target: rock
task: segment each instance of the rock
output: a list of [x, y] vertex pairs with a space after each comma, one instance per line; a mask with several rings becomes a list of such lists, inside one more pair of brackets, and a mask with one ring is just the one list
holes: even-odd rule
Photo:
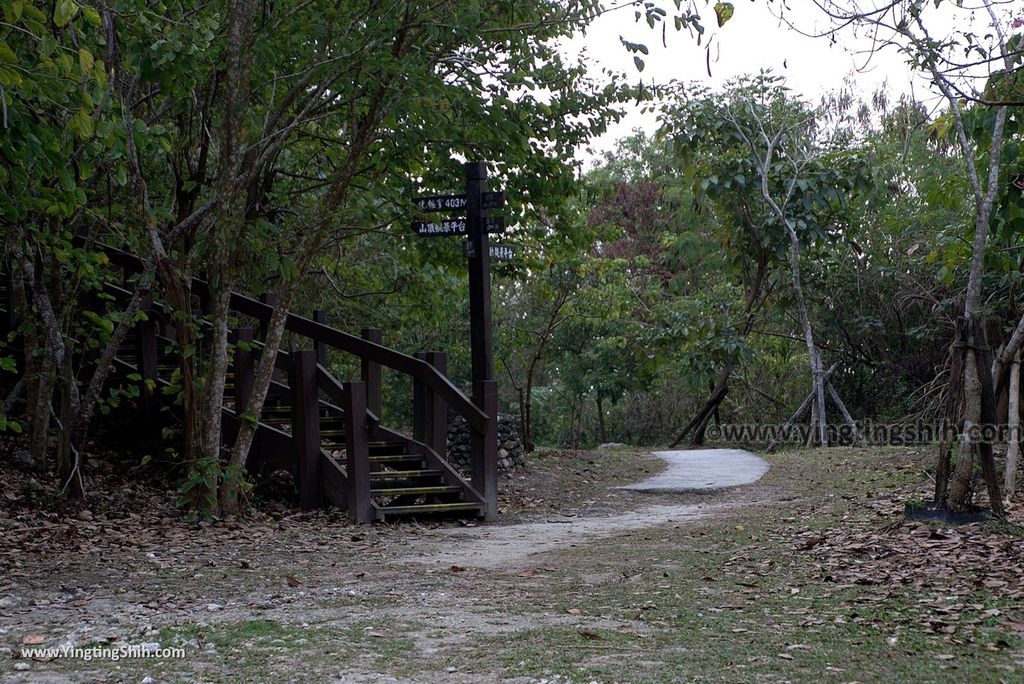
[[14, 669], [18, 671], [26, 671], [31, 669], [31, 664], [27, 662], [18, 662], [14, 664]]
[[144, 652], [156, 652], [160, 650], [161, 646], [159, 642], [146, 642], [139, 645], [139, 648]]
[[10, 461], [16, 468], [27, 471], [33, 471], [37, 469], [38, 465], [36, 460], [28, 450], [20, 448], [14, 450], [10, 456]]
[[142, 679], [140, 684], [152, 684], [156, 681], [150, 676], [147, 676]]
[[607, 449], [613, 449], [622, 448], [626, 446], [626, 445], [622, 443], [611, 442], [609, 443], [600, 444], [597, 448], [602, 450]]
[[16, 608], [21, 606], [24, 602], [21, 598], [13, 595], [8, 595], [0, 599], [0, 608]]
[[206, 610], [212, 612], [221, 610], [223, 607], [223, 605], [215, 603], [210, 603], [206, 605]]

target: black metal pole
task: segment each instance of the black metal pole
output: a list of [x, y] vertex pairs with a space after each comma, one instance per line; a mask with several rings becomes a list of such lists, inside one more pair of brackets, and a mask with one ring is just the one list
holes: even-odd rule
[[480, 393], [481, 383], [493, 379], [492, 329], [489, 251], [488, 236], [485, 226], [486, 212], [482, 205], [482, 196], [486, 189], [487, 171], [484, 162], [467, 162], [465, 166], [467, 207], [467, 235], [473, 254], [469, 259], [469, 271], [472, 378], [475, 403], [482, 407], [484, 398]]

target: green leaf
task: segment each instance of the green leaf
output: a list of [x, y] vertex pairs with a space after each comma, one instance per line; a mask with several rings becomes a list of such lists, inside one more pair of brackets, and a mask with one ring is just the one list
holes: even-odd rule
[[84, 17], [88, 23], [95, 27], [101, 26], [102, 22], [100, 15], [97, 9], [92, 7], [83, 7], [82, 12]]
[[88, 140], [93, 136], [94, 130], [94, 126], [92, 118], [86, 111], [80, 109], [71, 119], [68, 125], [70, 130], [78, 137], [84, 140]]
[[12, 24], [18, 21], [21, 17], [24, 7], [24, 3], [20, 0], [10, 0], [4, 4], [3, 12], [7, 21]]
[[717, 18], [718, 26], [721, 27], [732, 18], [734, 11], [734, 7], [732, 3], [728, 2], [717, 2], [714, 8]]
[[645, 68], [645, 64], [644, 60], [637, 56], [634, 56], [633, 60], [636, 67], [638, 71], [642, 72]]
[[87, 75], [91, 73], [94, 65], [94, 57], [89, 51], [84, 48], [79, 48], [78, 55], [79, 53], [79, 62], [80, 68], [83, 74]]
[[22, 83], [21, 75], [13, 69], [0, 65], [0, 85], [7, 86], [20, 86]]
[[17, 56], [12, 49], [8, 46], [6, 42], [0, 39], [0, 62], [11, 64], [17, 64], [19, 60]]
[[78, 9], [78, 5], [71, 0], [57, 0], [54, 12], [54, 22], [56, 26], [61, 27], [66, 26], [70, 21]]

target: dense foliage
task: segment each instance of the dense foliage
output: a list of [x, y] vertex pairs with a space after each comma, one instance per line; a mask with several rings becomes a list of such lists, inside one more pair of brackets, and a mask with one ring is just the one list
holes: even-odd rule
[[[281, 303], [266, 332], [252, 413], [271, 384], [276, 350], [289, 347], [283, 312], [325, 309], [332, 324], [344, 329], [383, 327], [389, 344], [405, 351], [447, 349], [454, 381], [468, 382], [467, 268], [458, 241], [418, 240], [407, 230], [412, 195], [457, 191], [463, 159], [488, 159], [495, 186], [504, 187], [516, 261], [494, 267], [495, 357], [504, 408], [520, 416], [525, 444], [589, 446], [602, 442], [665, 443], [682, 431], [698, 442], [713, 422], [778, 424], [793, 412], [824, 365], [836, 365], [830, 384], [857, 420], [939, 419], [950, 366], [949, 343], [968, 282], [978, 213], [969, 170], [986, 170], [998, 150], [990, 240], [984, 241], [983, 310], [993, 348], [1008, 337], [1019, 319], [1024, 172], [1019, 35], [1005, 39], [1006, 65], [981, 89], [1011, 103], [1000, 108], [966, 100], [932, 113], [913, 99], [839, 92], [818, 106], [794, 94], [772, 73], [739, 79], [718, 92], [681, 83], [657, 91], [587, 69], [586, 59], [563, 55], [558, 42], [584, 28], [605, 9], [599, 2], [280, 2], [39, 3], [9, 0], [0, 27], [0, 204], [4, 270], [14, 275], [12, 297], [27, 315], [0, 352], [0, 365], [11, 391], [0, 413], [0, 430], [21, 431], [38, 459], [52, 451], [56, 474], [71, 494], [85, 492], [82, 458], [93, 417], [153, 389], [107, 385], [110, 357], [158, 295], [178, 320], [173, 347], [181, 365], [172, 391], [184, 417], [155, 448], [185, 482], [185, 505], [234, 512], [252, 436], [250, 420], [224, 450], [220, 418], [231, 354], [229, 291], [273, 292]], [[576, 151], [630, 106], [659, 107], [661, 130], [626, 138], [584, 174]], [[656, 3], [636, 3], [636, 20], [705, 35], [698, 10], [711, 7], [720, 27], [733, 15], [732, 3], [675, 3], [666, 10]], [[147, 273], [125, 277], [97, 245], [111, 244], [143, 259]], [[390, 424], [409, 426], [410, 408], [396, 400], [383, 407]], [[354, 359], [329, 357], [340, 378], [357, 372]], [[647, 47], [622, 39], [642, 71]], [[934, 70], [924, 48], [915, 44], [914, 66]], [[192, 292], [192, 276], [209, 280], [209, 296]], [[103, 283], [118, 283], [125, 297], [113, 297]], [[26, 351], [19, 367], [9, 346]]]

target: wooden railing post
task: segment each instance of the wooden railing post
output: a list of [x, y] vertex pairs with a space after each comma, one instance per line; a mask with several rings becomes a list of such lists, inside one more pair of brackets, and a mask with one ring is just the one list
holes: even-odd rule
[[[382, 405], [381, 376], [382, 370], [380, 364], [369, 361], [364, 358], [361, 362], [361, 380], [366, 383], [367, 408], [377, 416], [381, 417]], [[361, 335], [364, 340], [377, 344], [382, 344], [383, 338], [383, 333], [381, 329], [373, 328], [364, 328]]]
[[157, 428], [159, 407], [156, 395], [156, 386], [158, 378], [158, 342], [156, 332], [156, 316], [151, 295], [146, 294], [140, 305], [140, 310], [147, 318], [136, 323], [136, 349], [137, 369], [140, 376], [140, 401], [143, 417], [143, 427], [150, 435]]
[[497, 516], [497, 427], [498, 419], [497, 384], [494, 380], [480, 381], [475, 389], [475, 394], [482, 399], [480, 408], [489, 418], [485, 432], [471, 430], [472, 485], [484, 498], [484, 516], [486, 520], [494, 520]]
[[[413, 439], [420, 442], [426, 442], [427, 438], [427, 406], [428, 390], [426, 384], [420, 379], [413, 377], [412, 383], [413, 405]], [[427, 352], [418, 352], [414, 354], [415, 358], [426, 361], [427, 357]]]
[[348, 496], [350, 517], [357, 523], [368, 523], [373, 520], [370, 487], [369, 438], [367, 420], [367, 387], [365, 382], [350, 382], [344, 384], [346, 403], [345, 407], [347, 447], [347, 474], [349, 489]]
[[240, 417], [247, 409], [251, 396], [254, 383], [255, 359], [251, 347], [254, 337], [254, 330], [250, 327], [241, 327], [234, 332], [232, 341], [236, 345], [233, 358], [234, 374], [234, 401], [235, 413]]
[[[447, 403], [435, 392], [427, 387], [426, 391], [425, 412], [426, 442], [442, 459], [447, 457], [447, 432], [448, 426], [447, 413], [448, 409]], [[439, 351], [427, 352], [426, 361], [435, 367], [441, 373], [447, 376], [447, 353]]]
[[[326, 367], [327, 357], [327, 347], [325, 343], [318, 341], [314, 343], [314, 347], [316, 354], [317, 363]], [[325, 324], [327, 323], [327, 318], [326, 311], [322, 309], [315, 309], [312, 313], [312, 320], [318, 323]]]
[[291, 416], [292, 428], [292, 437], [297, 449], [298, 474], [297, 478], [301, 505], [305, 511], [322, 506], [322, 488], [320, 466], [320, 458], [321, 452], [318, 383], [315, 352], [310, 350], [292, 352], [290, 380], [293, 395]]

